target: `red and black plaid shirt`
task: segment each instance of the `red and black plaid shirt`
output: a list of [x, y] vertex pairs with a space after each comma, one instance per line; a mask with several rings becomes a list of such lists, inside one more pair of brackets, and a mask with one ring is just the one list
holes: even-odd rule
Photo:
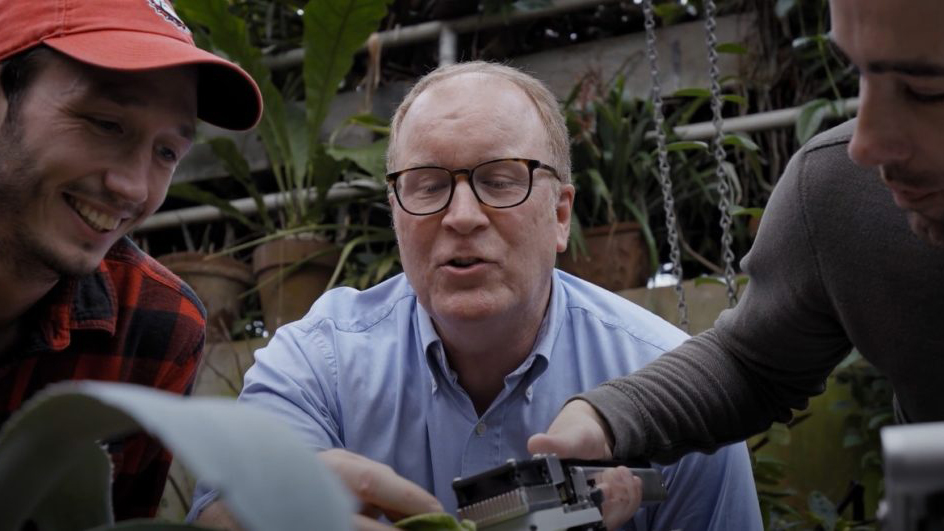
[[[133, 383], [178, 393], [189, 393], [204, 345], [205, 313], [197, 295], [179, 279], [124, 237], [113, 247], [95, 272], [86, 276], [62, 281], [30, 311], [16, 347], [0, 354], [0, 425], [31, 396], [53, 382], [84, 379]], [[114, 504], [116, 519], [153, 516], [159, 504], [171, 459], [171, 455], [149, 436], [135, 435], [108, 445], [115, 467]]]

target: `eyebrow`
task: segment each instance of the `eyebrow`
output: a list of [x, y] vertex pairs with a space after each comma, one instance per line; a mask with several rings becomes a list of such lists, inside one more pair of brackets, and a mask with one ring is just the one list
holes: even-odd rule
[[[914, 77], [939, 77], [944, 76], [944, 65], [922, 61], [908, 60], [887, 60], [885, 61], [874, 61], [868, 62], [865, 66], [865, 70], [871, 73], [880, 74], [892, 72], [906, 75]], [[832, 32], [827, 33], [827, 39], [833, 50], [837, 52], [846, 62], [853, 63], [843, 49], [839, 46]]]

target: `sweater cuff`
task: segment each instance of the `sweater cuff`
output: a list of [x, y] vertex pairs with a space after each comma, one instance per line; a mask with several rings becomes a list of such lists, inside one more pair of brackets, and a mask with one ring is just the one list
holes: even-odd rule
[[569, 400], [579, 399], [584, 400], [592, 406], [608, 425], [614, 439], [613, 458], [621, 460], [630, 460], [650, 457], [646, 455], [647, 440], [644, 427], [639, 420], [640, 414], [634, 400], [624, 392], [611, 385], [604, 383], [597, 387], [573, 397]]

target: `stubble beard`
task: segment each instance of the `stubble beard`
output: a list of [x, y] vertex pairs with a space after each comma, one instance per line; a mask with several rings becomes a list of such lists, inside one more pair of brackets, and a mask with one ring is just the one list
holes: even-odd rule
[[38, 280], [47, 281], [67, 276], [75, 276], [87, 274], [94, 270], [80, 259], [66, 256], [63, 251], [57, 250], [47, 243], [29, 223], [24, 222], [29, 212], [42, 197], [42, 178], [38, 175], [34, 158], [22, 141], [23, 129], [15, 111], [11, 109], [0, 126], [0, 250], [0, 263], [22, 281]]
[[[907, 220], [912, 231], [923, 241], [933, 246], [944, 247], [944, 218], [940, 218], [933, 212], [921, 212], [913, 210], [906, 210]], [[944, 181], [940, 176], [931, 175], [923, 173], [912, 173], [895, 166], [880, 166], [880, 175], [884, 183], [893, 182], [916, 188], [924, 187], [939, 181]], [[944, 204], [939, 208], [944, 211]]]

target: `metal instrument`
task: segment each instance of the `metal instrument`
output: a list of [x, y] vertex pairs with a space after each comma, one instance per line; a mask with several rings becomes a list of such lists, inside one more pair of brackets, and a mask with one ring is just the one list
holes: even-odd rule
[[457, 478], [452, 483], [457, 497], [459, 518], [473, 520], [479, 529], [494, 531], [539, 531], [590, 530], [603, 529], [601, 507], [603, 500], [602, 491], [596, 487], [596, 476], [608, 468], [620, 465], [629, 467], [633, 474], [643, 479], [642, 500], [644, 504], [664, 500], [667, 494], [660, 471], [649, 467], [648, 463], [624, 463], [612, 461], [590, 461], [559, 458], [553, 455], [537, 455], [531, 459], [519, 461], [512, 459], [500, 466], [466, 478]]

